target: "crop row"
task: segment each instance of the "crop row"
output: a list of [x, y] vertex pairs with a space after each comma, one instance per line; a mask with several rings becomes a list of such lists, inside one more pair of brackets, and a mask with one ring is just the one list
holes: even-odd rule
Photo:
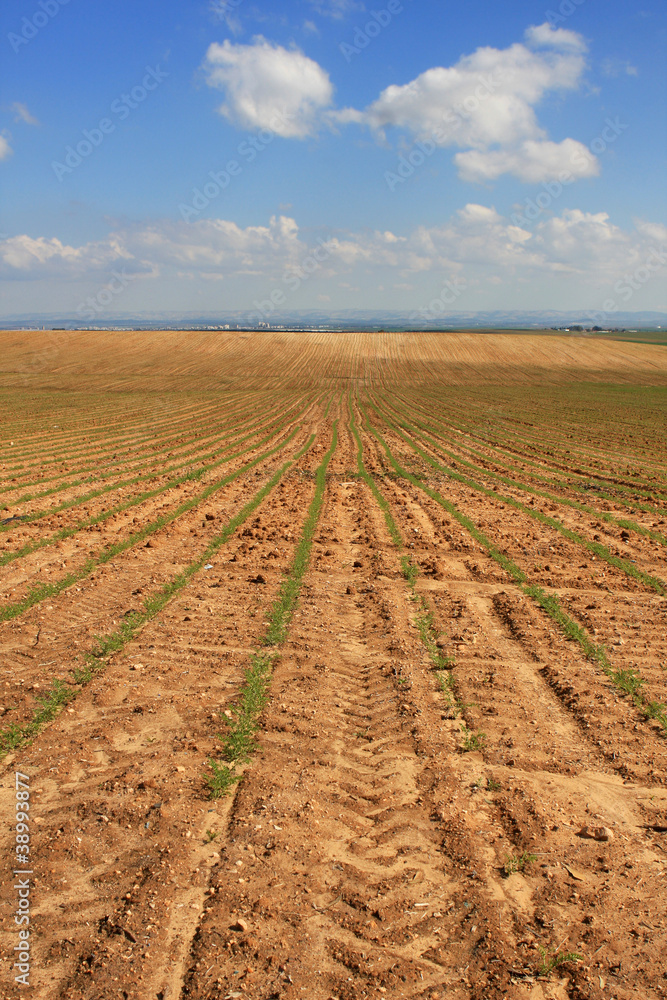
[[458, 410], [453, 414], [439, 406], [436, 400], [429, 399], [430, 406], [422, 399], [416, 401], [413, 395], [401, 394], [403, 404], [407, 405], [412, 415], [427, 420], [434, 431], [440, 430], [461, 448], [506, 468], [516, 468], [518, 462], [523, 472], [536, 480], [560, 488], [582, 492], [594, 490], [598, 497], [635, 506], [638, 501], [662, 498], [666, 495], [659, 483], [642, 479], [636, 472], [636, 463], [631, 470], [631, 482], [618, 476], [618, 456], [611, 447], [607, 448], [605, 467], [599, 465], [583, 466], [576, 461], [572, 454], [565, 452], [556, 461], [548, 446], [548, 429], [541, 427], [539, 437], [530, 442], [518, 440], [494, 415], [489, 415], [481, 426], [466, 418], [467, 414]]
[[[409, 415], [412, 432], [438, 449], [440, 453], [459, 465], [473, 470], [479, 474], [530, 494], [593, 516], [623, 529], [636, 532], [666, 545], [667, 538], [663, 532], [655, 531], [628, 518], [618, 517], [601, 507], [597, 508], [569, 496], [565, 492], [572, 484], [564, 484], [544, 476], [535, 475], [526, 470], [525, 465], [513, 465], [493, 459], [486, 453], [468, 446], [462, 447], [459, 434], [443, 426], [432, 419], [428, 422], [421, 418], [421, 412], [401, 404], [385, 395], [381, 401], [401, 426], [408, 426], [402, 422]], [[659, 514], [658, 509], [642, 506], [643, 511], [647, 509]], [[598, 490], [595, 495], [604, 500], [605, 494]]]
[[[148, 431], [145, 424], [131, 434], [123, 435], [110, 429], [104, 439], [103, 449], [83, 449], [78, 456], [83, 464], [76, 464], [76, 456], [69, 445], [64, 448], [67, 457], [61, 461], [59, 471], [50, 476], [45, 473], [49, 463], [42, 454], [41, 461], [32, 464], [40, 469], [39, 479], [32, 481], [20, 481], [14, 476], [11, 485], [6, 485], [3, 492], [16, 491], [35, 485], [42, 486], [46, 483], [64, 479], [68, 475], [81, 476], [87, 472], [99, 475], [101, 469], [107, 477], [109, 466], [113, 464], [115, 473], [159, 463], [162, 458], [192, 446], [190, 442], [210, 438], [236, 423], [242, 423], [248, 419], [247, 400], [242, 400], [235, 405], [222, 407], [196, 414], [186, 412], [155, 423], [150, 422]], [[272, 399], [268, 396], [266, 400], [258, 400], [257, 412], [272, 408]], [[21, 496], [17, 502], [23, 502], [31, 497]]]
[[[379, 443], [383, 450], [389, 467], [394, 474], [416, 486], [445, 510], [498, 565], [515, 585], [551, 618], [565, 636], [577, 644], [587, 658], [598, 665], [617, 689], [629, 697], [646, 720], [656, 719], [662, 728], [667, 732], [667, 706], [643, 694], [644, 680], [636, 668], [613, 666], [604, 647], [596, 642], [581, 623], [572, 618], [563, 608], [557, 594], [546, 590], [530, 579], [527, 569], [521, 568], [513, 558], [504, 551], [465, 513], [446, 495], [428, 485], [423, 474], [411, 471], [397, 459], [378, 425], [370, 421], [366, 407], [360, 400], [359, 404], [366, 432]], [[419, 446], [413, 444], [407, 436], [399, 433], [398, 437], [417, 450]]]
[[[299, 431], [298, 423], [290, 433], [277, 444], [221, 479], [216, 479], [199, 492], [170, 510], [153, 519], [145, 521], [138, 530], [131, 531], [126, 537], [105, 546], [96, 552], [92, 552], [78, 568], [53, 582], [37, 584], [23, 597], [0, 606], [0, 621], [15, 618], [34, 605], [65, 590], [86, 577], [98, 566], [106, 563], [122, 552], [135, 546], [199, 506], [229, 483], [283, 449]], [[255, 451], [276, 437], [285, 425], [293, 423], [292, 419], [285, 419], [263, 439], [214, 464], [214, 467], [242, 457], [249, 452]], [[46, 541], [51, 544], [62, 539], [55, 537]], [[301, 416], [307, 408], [307, 404], [301, 408]], [[103, 515], [96, 520], [104, 520]]]
[[[296, 418], [297, 412], [304, 412], [304, 406], [297, 403], [286, 409], [282, 407], [251, 422], [241, 421], [240, 436], [236, 423], [225, 432], [205, 441], [206, 450], [202, 452], [198, 447], [179, 456], [181, 461], [168, 465], [158, 464], [149, 472], [120, 481], [114, 482], [63, 501], [55, 506], [44, 510], [38, 510], [22, 516], [21, 521], [23, 525], [59, 514], [63, 511], [80, 506], [109, 493], [129, 488], [143, 482], [152, 481], [181, 472], [181, 475], [164, 483], [158, 488], [133, 498], [127, 506], [123, 502], [115, 508], [106, 509], [101, 516], [106, 518], [117, 512], [182, 482], [195, 478], [200, 479], [208, 472], [230, 460], [226, 454], [252, 438], [279, 430], [289, 419]], [[0, 531], [12, 531], [12, 524], [6, 524]], [[97, 523], [97, 519], [89, 519], [81, 524]]]

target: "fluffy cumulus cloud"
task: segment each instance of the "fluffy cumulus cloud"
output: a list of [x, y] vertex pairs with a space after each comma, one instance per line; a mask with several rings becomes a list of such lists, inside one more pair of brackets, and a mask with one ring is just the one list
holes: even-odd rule
[[284, 280], [284, 275], [315, 270], [319, 281], [366, 283], [369, 274], [382, 270], [391, 281], [403, 281], [427, 274], [465, 277], [466, 281], [519, 279], [523, 281], [564, 277], [589, 286], [601, 286], [640, 266], [651, 255], [667, 262], [667, 227], [649, 222], [638, 223], [633, 231], [624, 231], [612, 223], [607, 214], [566, 209], [556, 216], [544, 217], [529, 229], [503, 216], [492, 207], [470, 203], [440, 226], [420, 226], [405, 236], [386, 231], [338, 232], [317, 240], [300, 230], [295, 220], [287, 216], [272, 217], [267, 225], [242, 228], [227, 219], [204, 220], [196, 223], [166, 222], [114, 231], [106, 240], [71, 248], [58, 240], [23, 236], [0, 241], [0, 267], [6, 279], [34, 278], [101, 281], [115, 270], [149, 279], [220, 280], [231, 288], [239, 278], [261, 287]]
[[4, 135], [0, 134], [0, 161], [6, 159], [11, 156], [13, 151], [8, 140]]
[[[251, 44], [215, 43], [209, 47], [205, 66], [209, 85], [224, 90], [225, 101], [219, 110], [231, 123], [252, 129], [269, 128], [285, 138], [305, 138], [325, 123], [334, 128], [354, 124], [368, 127], [380, 140], [386, 141], [388, 130], [401, 130], [416, 142], [436, 147], [458, 147], [455, 162], [462, 180], [487, 184], [508, 173], [529, 184], [553, 180], [567, 174], [568, 180], [596, 176], [600, 165], [583, 144], [570, 137], [553, 142], [537, 120], [536, 108], [547, 93], [576, 90], [581, 84], [586, 64], [586, 42], [577, 32], [544, 24], [528, 28], [523, 42], [502, 49], [483, 47], [448, 67], [431, 67], [408, 83], [389, 85], [366, 109], [332, 109], [333, 87], [325, 70], [298, 49], [285, 49], [258, 36]], [[347, 9], [345, 1], [322, 4], [332, 16]]]
[[456, 154], [454, 159], [462, 179], [481, 183], [494, 180], [504, 173], [509, 173], [528, 183], [537, 183], [554, 179], [566, 174], [569, 179], [597, 176], [599, 172], [599, 162], [584, 145], [572, 139], [566, 139], [559, 143], [546, 140], [526, 140], [514, 148], [494, 150], [472, 150]]
[[191, 276], [211, 274], [221, 277], [240, 275], [271, 275], [275, 270], [289, 266], [307, 252], [307, 246], [300, 240], [296, 221], [286, 216], [272, 216], [267, 226], [250, 226], [242, 229], [236, 223], [221, 219], [203, 220], [193, 225], [172, 223], [132, 229], [116, 235], [129, 254], [146, 264], [152, 263], [162, 271], [174, 268]]
[[24, 234], [0, 240], [0, 274], [4, 279], [23, 280], [45, 278], [86, 279], [98, 275], [105, 275], [118, 266], [123, 266], [131, 273], [149, 272], [151, 267], [141, 263], [116, 235], [112, 234], [106, 240], [88, 243], [81, 247], [72, 247], [55, 238], [40, 237], [34, 238]]
[[389, 85], [366, 110], [346, 109], [330, 113], [330, 118], [341, 124], [357, 123], [367, 126], [383, 139], [390, 127], [405, 130], [417, 141], [427, 142], [443, 147], [452, 146], [468, 150], [455, 158], [463, 179], [484, 182], [508, 172], [528, 182], [538, 182], [555, 178], [567, 171], [573, 178], [590, 176], [598, 171], [597, 164], [582, 144], [570, 138], [558, 143], [549, 140], [538, 121], [535, 108], [548, 92], [575, 90], [580, 85], [585, 67], [585, 42], [578, 33], [544, 24], [527, 29], [525, 43], [516, 43], [505, 49], [484, 47], [462, 58], [453, 66], [430, 68], [405, 85]]
[[650, 222], [642, 220], [638, 220], [636, 224], [637, 231], [646, 239], [657, 245], [661, 245], [667, 248], [667, 226], [663, 224]]
[[578, 52], [586, 52], [586, 45], [581, 35], [573, 31], [565, 29], [555, 29], [550, 23], [546, 22], [541, 25], [528, 27], [525, 37], [528, 44], [535, 48], [546, 47], [551, 47]]
[[307, 246], [299, 240], [297, 224], [287, 216], [271, 217], [268, 226], [252, 226], [242, 229], [234, 222], [218, 219], [201, 221], [194, 225], [172, 222], [132, 227], [112, 233], [105, 241], [91, 242], [80, 247], [68, 246], [56, 238], [18, 236], [0, 240], [0, 275], [6, 279], [20, 280], [46, 278], [81, 279], [100, 279], [121, 267], [127, 274], [157, 277], [166, 273], [196, 277], [207, 276], [269, 275], [276, 268], [286, 267], [308, 252]]
[[635, 232], [625, 232], [611, 222], [608, 213], [590, 213], [575, 209], [566, 209], [560, 215], [545, 220], [536, 233], [536, 244], [554, 271], [565, 271], [571, 274], [581, 273], [594, 275], [600, 279], [611, 278], [624, 271], [632, 271], [641, 264], [653, 248], [667, 250], [666, 231], [661, 234], [658, 229], [652, 232], [637, 226]]
[[473, 283], [484, 273], [501, 274], [505, 276], [528, 272], [535, 268], [541, 269], [544, 264], [543, 257], [532, 248], [533, 235], [500, 215], [494, 208], [471, 203], [459, 210], [444, 225], [432, 227], [421, 226], [410, 234], [405, 249], [404, 273], [423, 271], [441, 273]]
[[285, 138], [304, 138], [317, 130], [322, 110], [331, 105], [333, 89], [328, 75], [318, 64], [296, 48], [289, 50], [257, 36], [251, 44], [235, 44], [226, 39], [222, 44], [214, 43], [208, 49], [205, 65], [208, 85], [223, 91], [226, 99], [219, 109], [220, 113], [231, 122], [244, 128], [255, 130], [266, 128]]

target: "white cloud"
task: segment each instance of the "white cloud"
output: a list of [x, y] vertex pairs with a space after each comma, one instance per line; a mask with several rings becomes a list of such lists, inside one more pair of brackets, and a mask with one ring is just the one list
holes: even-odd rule
[[653, 248], [667, 250], [667, 227], [644, 220], [629, 232], [613, 224], [606, 213], [590, 213], [577, 209], [564, 209], [560, 215], [538, 220], [531, 231], [502, 216], [495, 208], [470, 202], [440, 226], [421, 226], [404, 236], [387, 231], [336, 232], [319, 242], [299, 229], [297, 222], [288, 216], [273, 216], [266, 225], [241, 228], [233, 221], [218, 219], [189, 223], [166, 221], [114, 231], [107, 239], [77, 247], [66, 245], [56, 238], [18, 236], [0, 242], [0, 269], [5, 279], [57, 279], [63, 282], [102, 281], [116, 270], [166, 282], [201, 280], [220, 283], [232, 291], [242, 282], [250, 282], [255, 296], [273, 284], [281, 287], [284, 274], [295, 271], [319, 249], [317, 282], [334, 282], [336, 287], [370, 288], [379, 275], [392, 286], [464, 275], [469, 283], [513, 280], [550, 282], [559, 277], [581, 286], [605, 286], [641, 265]]
[[555, 29], [550, 23], [546, 22], [541, 25], [529, 27], [525, 33], [526, 42], [533, 48], [546, 47], [553, 47], [581, 52], [585, 51], [587, 46], [581, 35], [573, 31], [565, 29]]
[[[227, 98], [219, 110], [230, 122], [252, 129], [269, 128], [286, 138], [302, 138], [314, 134], [324, 121], [332, 127], [354, 124], [367, 126], [383, 141], [389, 128], [404, 130], [415, 140], [436, 147], [457, 147], [463, 151], [454, 156], [462, 180], [485, 184], [509, 173], [528, 183], [548, 181], [567, 173], [571, 180], [598, 175], [600, 163], [577, 139], [551, 140], [538, 122], [535, 109], [547, 93], [578, 89], [585, 67], [586, 42], [579, 33], [545, 24], [527, 28], [524, 43], [516, 43], [505, 49], [482, 47], [451, 66], [429, 68], [407, 84], [390, 84], [366, 109], [331, 109], [333, 89], [327, 72], [297, 48], [288, 50], [257, 36], [250, 45], [217, 42], [209, 47], [205, 65], [209, 85], [223, 90]], [[329, 14], [340, 13], [349, 6], [342, 2], [326, 4]]]
[[454, 159], [463, 180], [483, 183], [494, 180], [502, 174], [509, 173], [528, 183], [537, 183], [554, 179], [565, 173], [571, 179], [597, 176], [599, 172], [599, 162], [584, 145], [572, 139], [566, 139], [559, 143], [543, 140], [527, 140], [514, 149], [496, 150], [473, 150], [457, 154]]
[[591, 176], [598, 172], [595, 160], [586, 152], [584, 164], [571, 164], [571, 157], [580, 158], [585, 148], [571, 138], [558, 143], [550, 141], [538, 122], [534, 108], [548, 92], [578, 89], [585, 66], [586, 43], [577, 33], [545, 24], [527, 29], [526, 44], [516, 43], [503, 50], [483, 46], [450, 67], [433, 67], [405, 85], [390, 85], [363, 111], [351, 108], [328, 113], [330, 120], [339, 124], [365, 124], [381, 138], [385, 138], [388, 127], [407, 130], [417, 140], [429, 142], [441, 147], [456, 146], [469, 151], [455, 157], [463, 179], [486, 182], [508, 172], [526, 181], [550, 179], [569, 167], [573, 176]]
[[625, 270], [633, 270], [641, 263], [652, 246], [659, 246], [660, 242], [652, 239], [650, 235], [638, 229], [633, 233], [625, 232], [611, 223], [607, 213], [590, 213], [575, 209], [566, 209], [558, 216], [545, 220], [536, 231], [536, 242], [553, 270], [576, 274], [581, 272], [599, 280], [612, 279]]
[[286, 216], [272, 216], [268, 226], [252, 226], [242, 229], [236, 223], [223, 219], [203, 220], [195, 224], [168, 223], [148, 228], [136, 228], [118, 235], [128, 252], [145, 262], [151, 261], [162, 269], [173, 266], [193, 268], [200, 274], [213, 271], [220, 275], [271, 273], [273, 268], [286, 266], [307, 252], [307, 246], [300, 241], [296, 221]]
[[256, 37], [250, 45], [234, 44], [227, 40], [221, 44], [213, 43], [208, 50], [205, 63], [208, 85], [225, 91], [225, 102], [218, 111], [232, 123], [254, 130], [269, 128], [281, 136], [289, 138], [303, 138], [317, 131], [320, 112], [331, 104], [333, 89], [327, 73], [316, 63], [296, 48], [289, 50], [273, 44], [261, 37]]
[[579, 85], [584, 66], [583, 55], [569, 51], [537, 53], [518, 43], [504, 50], [486, 47], [460, 59], [455, 66], [431, 68], [404, 86], [392, 85], [385, 89], [377, 100], [357, 116], [374, 130], [381, 131], [391, 126], [405, 127], [420, 137], [432, 137], [440, 145], [484, 147], [493, 143], [507, 143], [541, 134], [533, 108], [549, 90], [575, 89]]
[[11, 109], [15, 114], [15, 121], [17, 122], [21, 121], [27, 124], [38, 126], [41, 123], [30, 113], [26, 105], [21, 102], [16, 102], [12, 104]]
[[43, 237], [33, 238], [25, 234], [0, 240], [0, 275], [17, 280], [51, 277], [74, 278], [85, 278], [101, 273], [111, 272], [115, 266], [124, 266], [131, 274], [149, 271], [150, 267], [137, 260], [131, 251], [124, 246], [114, 233], [105, 240], [87, 244], [77, 248], [62, 243], [59, 239]]
[[12, 155], [13, 151], [10, 145], [8, 139], [4, 135], [0, 134], [0, 161], [4, 160], [8, 158]]
[[637, 219], [635, 225], [638, 232], [647, 239], [652, 241], [657, 245], [662, 245], [667, 246], [667, 226], [659, 223], [653, 223]]
[[512, 224], [498, 213], [495, 208], [470, 203], [459, 210], [445, 225], [433, 227], [420, 227], [410, 236], [410, 247], [428, 269], [444, 270], [451, 276], [459, 274], [470, 268], [490, 268], [493, 273], [499, 270], [512, 273], [518, 269], [525, 271], [535, 267], [542, 268], [543, 258], [533, 250], [534, 237], [531, 233]]

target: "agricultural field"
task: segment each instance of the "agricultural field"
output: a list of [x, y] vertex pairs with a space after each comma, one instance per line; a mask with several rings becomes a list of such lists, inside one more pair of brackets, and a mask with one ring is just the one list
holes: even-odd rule
[[0, 840], [5, 874], [0, 892], [0, 995], [9, 1000], [29, 992], [14, 981], [17, 845], [15, 772], [29, 787], [30, 913], [30, 993], [41, 1000], [297, 1000], [645, 1000], [667, 996], [667, 353], [661, 345], [537, 335], [315, 333], [2, 333], [0, 503]]

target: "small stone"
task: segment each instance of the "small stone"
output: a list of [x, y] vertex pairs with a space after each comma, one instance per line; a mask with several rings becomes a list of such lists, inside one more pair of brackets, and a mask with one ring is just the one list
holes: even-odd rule
[[245, 933], [248, 931], [249, 927], [248, 923], [243, 919], [239, 918], [235, 923], [231, 925], [231, 930], [243, 933]]

